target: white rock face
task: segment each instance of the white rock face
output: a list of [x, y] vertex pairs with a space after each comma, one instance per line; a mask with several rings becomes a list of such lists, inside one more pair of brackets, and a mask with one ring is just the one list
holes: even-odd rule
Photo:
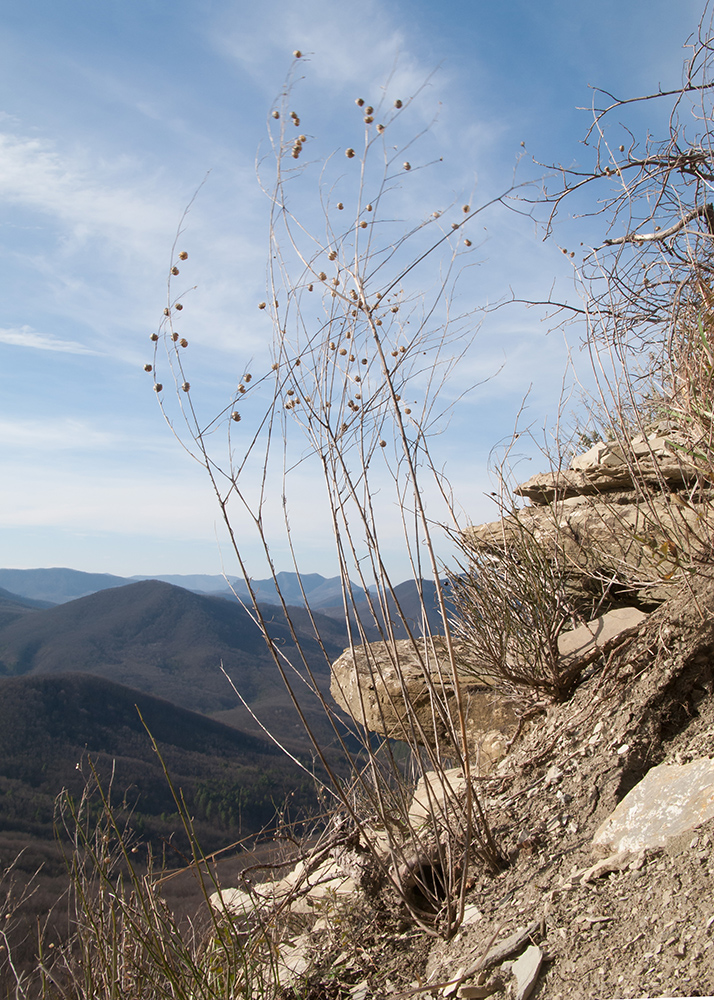
[[651, 769], [620, 803], [611, 815], [596, 832], [592, 843], [608, 845], [615, 851], [635, 851], [664, 845], [668, 839], [692, 830], [714, 816], [714, 759], [702, 758], [685, 765], [660, 765]]
[[349, 897], [356, 891], [356, 884], [353, 878], [346, 874], [334, 859], [329, 858], [312, 870], [306, 869], [304, 862], [300, 861], [291, 872], [279, 881], [262, 883], [254, 886], [251, 893], [237, 888], [223, 889], [211, 895], [210, 903], [217, 910], [225, 910], [239, 917], [249, 917], [265, 907], [270, 908], [291, 899], [290, 908], [292, 912], [312, 913], [315, 903], [327, 898]]

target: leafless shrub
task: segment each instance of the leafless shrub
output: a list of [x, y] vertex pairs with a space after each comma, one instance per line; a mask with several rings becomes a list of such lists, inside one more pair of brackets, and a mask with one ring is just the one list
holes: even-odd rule
[[474, 545], [467, 530], [461, 537], [461, 547], [464, 558], [457, 571], [450, 574], [455, 612], [452, 622], [455, 637], [461, 642], [463, 669], [500, 687], [509, 686], [557, 700], [567, 697], [577, 679], [579, 669], [561, 659], [558, 643], [561, 633], [573, 625], [576, 614], [562, 552], [556, 546], [544, 545], [536, 538], [516, 512], [510, 515], [502, 536], [490, 549]]

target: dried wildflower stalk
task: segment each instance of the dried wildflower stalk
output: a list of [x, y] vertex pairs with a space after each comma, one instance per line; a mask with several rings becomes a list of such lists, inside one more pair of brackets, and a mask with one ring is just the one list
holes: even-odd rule
[[[349, 815], [372, 854], [372, 863], [425, 928], [450, 936], [461, 920], [468, 865], [476, 857], [493, 870], [501, 862], [474, 788], [466, 742], [465, 708], [435, 547], [434, 524], [455, 521], [443, 478], [434, 469], [429, 452], [429, 435], [440, 426], [439, 390], [473, 337], [473, 317], [451, 315], [451, 295], [470, 245], [463, 230], [484, 207], [462, 210], [451, 224], [440, 210], [410, 228], [390, 220], [390, 197], [403, 186], [418, 154], [414, 137], [400, 144], [401, 118], [412, 102], [399, 100], [362, 109], [364, 136], [361, 152], [349, 146], [342, 174], [329, 183], [330, 158], [322, 164], [318, 191], [324, 228], [320, 235], [290, 211], [291, 198], [300, 199], [310, 174], [294, 163], [308, 141], [290, 130], [300, 120], [290, 107], [295, 97], [290, 80], [268, 120], [276, 173], [269, 193], [271, 240], [268, 297], [258, 306], [271, 314], [274, 334], [272, 363], [264, 374], [244, 379], [236, 396], [214, 420], [200, 422], [190, 393], [177, 394], [189, 436], [184, 442], [209, 473], [242, 573], [250, 589], [250, 577], [234, 523], [238, 509], [254, 525], [286, 619], [293, 626], [272, 559], [276, 541], [267, 534], [266, 519], [274, 467], [280, 465], [285, 504], [285, 538], [299, 579], [299, 561], [288, 521], [293, 462], [309, 463], [322, 480], [342, 585], [342, 597], [351, 650], [364, 649], [372, 683], [378, 689], [388, 668], [400, 671], [400, 638], [407, 637], [411, 655], [420, 662], [435, 725], [427, 732], [404, 691], [402, 738], [411, 749], [416, 778], [430, 774], [431, 820], [417, 824], [409, 815], [410, 790], [389, 740], [377, 751], [364, 714], [353, 729], [361, 750], [346, 742], [343, 721], [318, 685], [309, 657], [292, 629], [301, 662], [291, 663], [271, 639], [269, 627], [254, 594], [252, 612], [300, 714], [304, 685], [320, 699], [352, 772], [350, 782], [340, 781], [302, 714], [338, 808]], [[401, 518], [404, 545], [422, 601], [422, 628], [415, 627], [400, 606], [380, 539], [389, 483]], [[187, 384], [183, 356], [173, 339], [171, 279], [163, 333], [176, 386]], [[438, 646], [431, 637], [421, 581], [427, 575], [434, 581], [443, 637]], [[229, 461], [213, 454], [214, 430], [226, 427]], [[429, 269], [438, 278], [430, 299], [418, 289]], [[231, 422], [241, 417], [246, 430], [237, 437]], [[462, 779], [457, 783], [447, 765], [455, 765]], [[321, 644], [319, 625], [312, 616], [316, 641]], [[367, 641], [381, 639], [380, 655]], [[365, 612], [351, 581], [359, 586]]]

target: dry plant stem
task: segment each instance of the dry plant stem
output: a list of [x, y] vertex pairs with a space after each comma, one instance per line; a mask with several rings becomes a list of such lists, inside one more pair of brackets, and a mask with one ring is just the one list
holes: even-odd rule
[[[414, 139], [390, 147], [368, 127], [358, 177], [349, 179], [353, 220], [340, 230], [331, 191], [344, 180], [329, 183], [330, 157], [322, 167], [320, 197], [326, 224], [323, 239], [289, 209], [289, 194], [300, 179], [298, 159], [305, 137], [295, 146], [290, 80], [273, 117], [280, 121], [271, 139], [276, 165], [275, 185], [265, 188], [271, 203], [271, 246], [267, 311], [272, 317], [275, 334], [272, 371], [240, 385], [234, 401], [217, 416], [201, 422], [189, 391], [179, 402], [188, 434], [183, 443], [208, 472], [239, 568], [247, 582], [253, 619], [262, 633], [325, 772], [331, 792], [373, 854], [372, 860], [425, 929], [451, 935], [462, 918], [469, 857], [496, 868], [500, 858], [474, 790], [467, 745], [466, 710], [433, 538], [435, 519], [424, 503], [425, 477], [432, 473], [438, 495], [446, 502], [449, 494], [429, 455], [428, 435], [440, 418], [436, 405], [442, 383], [457, 360], [472, 331], [472, 317], [452, 315], [449, 297], [460, 272], [460, 231], [484, 205], [427, 240], [431, 219], [400, 232], [384, 213], [390, 195], [406, 176], [400, 163]], [[376, 752], [367, 725], [368, 709], [363, 699], [354, 729], [362, 748], [357, 755], [348, 749], [338, 714], [320, 688], [279, 584], [264, 514], [272, 487], [274, 458], [280, 452], [285, 536], [316, 640], [328, 665], [330, 661], [302, 582], [287, 503], [293, 469], [313, 456], [323, 477], [341, 581], [343, 607], [353, 658], [359, 646], [373, 688], [387, 692], [386, 675], [393, 670], [402, 691], [377, 700], [385, 732], [387, 712], [402, 719], [400, 737], [411, 749], [417, 777], [430, 773], [437, 784], [426, 786], [432, 814], [424, 828], [416, 828], [409, 816], [410, 792], [389, 740]], [[434, 581], [443, 635], [439, 649], [425, 626], [420, 637], [410, 625], [385, 564], [374, 485], [377, 468], [390, 474], [401, 511], [405, 547], [421, 598], [423, 627], [428, 619], [420, 582], [425, 569]], [[236, 503], [253, 525], [299, 658], [294, 662], [276, 645], [255, 594], [234, 524]], [[318, 698], [353, 775], [347, 786], [336, 777], [301, 707], [302, 690]], [[435, 857], [445, 882], [444, 894], [423, 885], [433, 918], [416, 908], [402, 873], [416, 857]], [[428, 692], [431, 717], [429, 726], [411, 707], [397, 637], [405, 635]], [[447, 252], [444, 269], [428, 302], [415, 282], [411, 291], [406, 285], [439, 249]], [[169, 291], [165, 339], [178, 391], [188, 383], [175, 331]], [[247, 414], [249, 399], [263, 405], [239, 437], [228, 416], [235, 407]], [[213, 455], [213, 434], [223, 420], [228, 422], [229, 462]], [[446, 758], [455, 758], [465, 782], [459, 798], [446, 773]], [[412, 416], [403, 399], [416, 385], [423, 400], [420, 413]], [[402, 111], [377, 108], [386, 129], [395, 129]], [[316, 286], [323, 310], [321, 321], [305, 303]], [[292, 450], [296, 426], [308, 444], [295, 461]], [[382, 856], [374, 824], [386, 830], [389, 854]], [[379, 654], [368, 640], [375, 632], [384, 642]], [[446, 519], [456, 523], [447, 502]], [[381, 166], [372, 163], [381, 151]]]

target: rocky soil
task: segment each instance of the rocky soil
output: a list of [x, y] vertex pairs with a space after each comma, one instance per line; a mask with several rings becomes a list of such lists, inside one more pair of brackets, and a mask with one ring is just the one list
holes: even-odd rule
[[[330, 907], [314, 905], [322, 920], [305, 920], [301, 940], [304, 953], [299, 977], [283, 988], [284, 997], [372, 998], [390, 996], [524, 997], [528, 993], [539, 1000], [714, 995], [714, 820], [707, 820], [658, 846], [618, 853], [613, 847], [593, 845], [593, 835], [627, 793], [657, 764], [680, 764], [714, 756], [714, 583], [701, 582], [647, 617], [623, 644], [591, 665], [569, 702], [550, 706], [522, 703], [523, 722], [503, 761], [477, 784], [498, 844], [508, 860], [500, 874], [471, 870], [465, 922], [449, 942], [430, 936], [411, 923], [395, 902], [365, 899], [358, 893], [334, 898]], [[514, 976], [531, 957], [540, 964], [530, 985]]]

